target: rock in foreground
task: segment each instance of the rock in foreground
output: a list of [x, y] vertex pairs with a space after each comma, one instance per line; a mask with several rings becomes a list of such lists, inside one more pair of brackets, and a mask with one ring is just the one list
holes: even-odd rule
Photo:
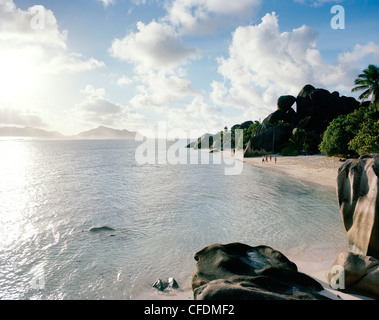
[[328, 298], [318, 293], [324, 289], [317, 281], [306, 275], [297, 271], [297, 266], [281, 253], [267, 246], [252, 247], [241, 243], [233, 243], [225, 245], [215, 244], [211, 245], [196, 253], [194, 257], [197, 262], [197, 267], [192, 279], [192, 287], [195, 300], [324, 300]]
[[329, 284], [332, 288], [351, 293], [356, 293], [370, 296], [377, 299], [379, 296], [379, 261], [372, 257], [351, 253], [353, 252], [343, 251], [337, 258], [327, 275]]

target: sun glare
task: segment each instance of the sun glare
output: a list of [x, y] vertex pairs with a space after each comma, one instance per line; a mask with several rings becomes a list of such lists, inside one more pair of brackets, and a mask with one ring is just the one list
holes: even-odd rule
[[16, 97], [24, 94], [32, 88], [35, 79], [37, 78], [38, 74], [29, 59], [28, 56], [19, 51], [7, 51], [5, 52], [0, 52], [0, 93], [9, 97]]
[[3, 141], [0, 145], [0, 209], [0, 251], [4, 246], [8, 246], [16, 240], [29, 236], [34, 229], [25, 215], [25, 209], [31, 200], [30, 195], [27, 191], [28, 177], [29, 168], [33, 161], [31, 150], [29, 143], [18, 141]]

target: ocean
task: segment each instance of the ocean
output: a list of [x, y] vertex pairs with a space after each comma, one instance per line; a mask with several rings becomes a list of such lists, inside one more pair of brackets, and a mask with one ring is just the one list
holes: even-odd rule
[[[347, 239], [337, 205], [336, 196], [324, 190], [308, 186], [286, 177], [244, 164], [241, 174], [225, 176], [225, 164], [217, 153], [210, 155], [209, 164], [195, 163], [188, 160], [203, 156], [205, 151], [197, 151], [183, 148], [178, 156], [181, 164], [138, 163], [135, 156], [140, 142], [119, 140], [37, 141], [39, 140], [0, 140], [0, 299], [177, 299], [182, 291], [190, 295], [191, 276], [197, 265], [193, 257], [196, 252], [213, 243], [241, 242], [252, 246], [265, 244], [282, 252], [290, 259], [305, 261], [322, 261], [335, 258], [340, 251], [346, 248]], [[173, 277], [181, 287], [178, 292], [161, 293], [151, 286], [156, 280]]]

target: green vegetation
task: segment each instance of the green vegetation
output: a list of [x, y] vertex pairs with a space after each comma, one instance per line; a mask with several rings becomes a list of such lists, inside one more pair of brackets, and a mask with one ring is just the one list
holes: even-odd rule
[[[319, 147], [321, 152], [329, 156], [337, 155], [356, 156], [371, 153], [379, 153], [379, 103], [378, 99], [379, 95], [379, 67], [374, 65], [369, 65], [367, 69], [363, 70], [363, 74], [359, 74], [355, 82], [356, 87], [352, 88], [352, 92], [365, 91], [358, 97], [361, 101], [361, 107], [348, 115], [340, 116], [332, 121], [323, 135], [322, 141]], [[363, 106], [362, 101], [371, 97], [371, 102], [369, 106]]]
[[[238, 147], [243, 146], [243, 150], [244, 149], [246, 148], [249, 141], [255, 134], [260, 127], [261, 125], [262, 124], [258, 121], [254, 121], [249, 127], [245, 128], [243, 128], [243, 135], [241, 136], [239, 136], [239, 140], [237, 141], [237, 145]], [[241, 128], [238, 124], [234, 129], [232, 133], [232, 137], [234, 137], [234, 131], [237, 129], [241, 129]], [[232, 142], [232, 147], [234, 147], [234, 145]], [[243, 142], [242, 144], [242, 140], [243, 138]]]
[[297, 129], [295, 133], [292, 135], [287, 144], [281, 151], [281, 155], [286, 156], [295, 156], [303, 153], [306, 154], [314, 154], [318, 153], [318, 146], [320, 139], [318, 136], [310, 132], [308, 132], [302, 129]]
[[369, 153], [375, 153], [379, 152], [379, 132], [378, 113], [374, 110], [372, 106], [366, 107], [362, 107], [347, 115], [341, 115], [332, 121], [325, 132], [324, 132], [322, 141], [319, 147], [321, 152], [322, 152], [329, 156], [339, 155], [352, 156], [356, 156]]
[[375, 120], [373, 117], [368, 117], [364, 122], [361, 127], [358, 133], [349, 143], [349, 148], [353, 150], [360, 155], [372, 153], [379, 153], [379, 119]]

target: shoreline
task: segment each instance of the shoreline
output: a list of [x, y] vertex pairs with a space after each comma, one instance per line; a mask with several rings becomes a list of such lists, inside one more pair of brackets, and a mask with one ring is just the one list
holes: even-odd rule
[[[338, 169], [343, 163], [336, 158], [330, 158], [323, 155], [301, 156], [287, 156], [273, 155], [271, 162], [266, 162], [262, 163], [262, 157], [248, 158], [244, 158], [243, 162], [249, 165], [266, 170], [272, 171], [303, 183], [310, 186], [323, 189], [330, 193], [336, 195], [336, 189]], [[277, 156], [277, 161], [275, 164], [274, 157]]]

